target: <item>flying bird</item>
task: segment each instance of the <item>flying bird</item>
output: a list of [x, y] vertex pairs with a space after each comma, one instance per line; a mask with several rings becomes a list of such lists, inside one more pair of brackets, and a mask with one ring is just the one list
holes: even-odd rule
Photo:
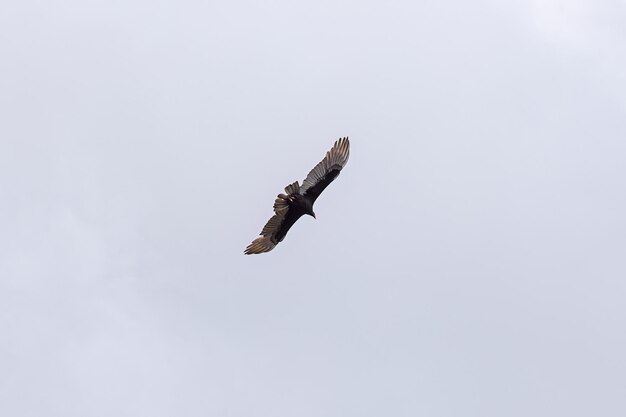
[[244, 254], [257, 254], [271, 251], [280, 242], [284, 239], [288, 231], [299, 218], [306, 214], [315, 218], [313, 207], [314, 202], [322, 192], [339, 174], [348, 161], [349, 155], [349, 144], [348, 137], [337, 140], [332, 148], [327, 153], [324, 159], [315, 166], [309, 173], [301, 186], [297, 181], [285, 187], [285, 194], [278, 194], [273, 207], [275, 213], [266, 224], [260, 233], [261, 237], [256, 238], [245, 250]]

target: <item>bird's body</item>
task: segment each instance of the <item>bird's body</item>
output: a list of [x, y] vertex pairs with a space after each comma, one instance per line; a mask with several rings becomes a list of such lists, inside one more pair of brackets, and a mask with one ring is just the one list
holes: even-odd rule
[[274, 238], [277, 243], [283, 240], [289, 230], [297, 220], [308, 212], [308, 211], [313, 209], [304, 198], [301, 194], [295, 194], [291, 196], [288, 204], [289, 206], [283, 220], [281, 228], [276, 232]]
[[267, 223], [261, 232], [261, 236], [253, 241], [245, 250], [244, 254], [256, 254], [270, 251], [284, 238], [289, 230], [298, 219], [306, 214], [316, 217], [313, 211], [313, 204], [322, 191], [337, 177], [349, 158], [349, 142], [347, 137], [338, 140], [327, 154], [325, 158], [311, 170], [301, 187], [297, 181], [285, 187], [285, 194], [278, 194], [274, 204], [274, 215]]

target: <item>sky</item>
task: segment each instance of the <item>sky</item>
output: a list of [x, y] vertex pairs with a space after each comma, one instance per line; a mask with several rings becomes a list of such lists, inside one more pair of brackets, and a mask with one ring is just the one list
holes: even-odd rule
[[[0, 4], [0, 359], [0, 416], [214, 416], [218, 417], [421, 416], [626, 416], [626, 71], [626, 4], [625, 0], [329, 1], [23, 1]], [[244, 257], [243, 253], [271, 215], [274, 198], [289, 183], [303, 178], [339, 137], [350, 136], [351, 156], [346, 168], [316, 202], [316, 218], [302, 218], [272, 253]]]

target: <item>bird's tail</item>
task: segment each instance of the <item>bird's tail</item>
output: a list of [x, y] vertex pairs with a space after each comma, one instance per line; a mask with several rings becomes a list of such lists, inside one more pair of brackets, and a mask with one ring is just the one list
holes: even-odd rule
[[289, 207], [290, 197], [284, 194], [279, 194], [276, 199], [273, 207], [275, 212], [277, 212], [277, 213], [282, 210], [286, 209]]
[[285, 191], [288, 195], [299, 194], [300, 194], [300, 186], [298, 181], [295, 182], [285, 187]]

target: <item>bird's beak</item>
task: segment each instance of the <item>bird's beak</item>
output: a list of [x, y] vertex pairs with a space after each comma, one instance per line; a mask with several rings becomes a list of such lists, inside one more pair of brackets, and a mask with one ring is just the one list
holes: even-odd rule
[[315, 213], [312, 213], [312, 215], [314, 218], [315, 220], [316, 218]]

